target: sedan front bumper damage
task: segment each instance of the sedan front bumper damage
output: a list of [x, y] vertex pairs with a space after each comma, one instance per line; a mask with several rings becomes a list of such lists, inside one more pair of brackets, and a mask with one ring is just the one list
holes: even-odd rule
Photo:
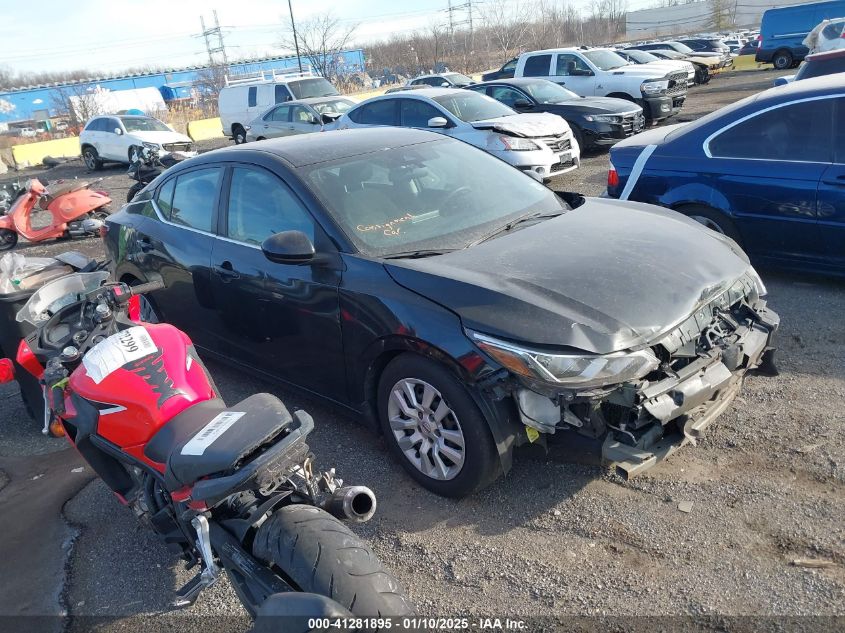
[[705, 431], [730, 405], [738, 393], [747, 371], [763, 366], [773, 366], [773, 337], [779, 325], [779, 316], [769, 309], [747, 280], [741, 280], [730, 289], [704, 306], [650, 347], [662, 360], [661, 367], [641, 381], [585, 392], [558, 391], [554, 393], [537, 385], [523, 384], [514, 395], [521, 421], [528, 428], [548, 434], [564, 430], [559, 442], [566, 442], [567, 432], [574, 432], [600, 442], [602, 462], [615, 466], [616, 473], [626, 479], [642, 473], [687, 444], [695, 444]]

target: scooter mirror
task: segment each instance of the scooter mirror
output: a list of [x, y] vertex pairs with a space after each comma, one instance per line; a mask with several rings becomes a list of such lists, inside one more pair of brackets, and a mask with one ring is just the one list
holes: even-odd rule
[[0, 383], [6, 383], [11, 382], [15, 379], [14, 376], [14, 366], [12, 360], [8, 358], [2, 358], [0, 361]]

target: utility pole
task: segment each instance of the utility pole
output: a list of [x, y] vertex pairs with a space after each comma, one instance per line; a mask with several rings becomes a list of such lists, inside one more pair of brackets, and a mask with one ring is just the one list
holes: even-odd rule
[[449, 29], [450, 37], [453, 36], [454, 29], [453, 12], [454, 10], [452, 6], [452, 1], [448, 0], [448, 8], [447, 8], [449, 24]]
[[302, 67], [302, 63], [298, 43], [293, 12], [292, 7], [291, 0], [288, 0], [291, 24], [298, 64], [300, 74], [303, 72]]

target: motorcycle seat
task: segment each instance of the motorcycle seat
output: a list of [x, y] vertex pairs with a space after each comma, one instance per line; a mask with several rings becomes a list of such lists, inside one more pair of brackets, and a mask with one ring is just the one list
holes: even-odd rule
[[204, 477], [230, 474], [243, 462], [264, 445], [273, 442], [294, 420], [283, 403], [277, 397], [264, 393], [253, 395], [233, 406], [227, 408], [221, 399], [215, 399], [199, 403], [178, 414], [155, 434], [144, 449], [145, 456], [155, 462], [165, 465], [165, 487], [171, 491], [190, 485]]

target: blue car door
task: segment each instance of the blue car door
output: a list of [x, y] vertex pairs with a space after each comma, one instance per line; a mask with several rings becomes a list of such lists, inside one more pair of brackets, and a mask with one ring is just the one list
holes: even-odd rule
[[818, 202], [819, 224], [827, 255], [832, 265], [845, 270], [845, 97], [835, 98], [835, 124], [837, 128], [834, 134], [834, 162], [823, 173], [818, 191]]
[[707, 170], [714, 189], [720, 192], [732, 214], [744, 247], [752, 256], [777, 261], [817, 263], [827, 257], [819, 225], [817, 195], [819, 183], [832, 162], [833, 140], [833, 104], [831, 99], [787, 103], [754, 114], [714, 133], [705, 143], [705, 150], [711, 160]]

